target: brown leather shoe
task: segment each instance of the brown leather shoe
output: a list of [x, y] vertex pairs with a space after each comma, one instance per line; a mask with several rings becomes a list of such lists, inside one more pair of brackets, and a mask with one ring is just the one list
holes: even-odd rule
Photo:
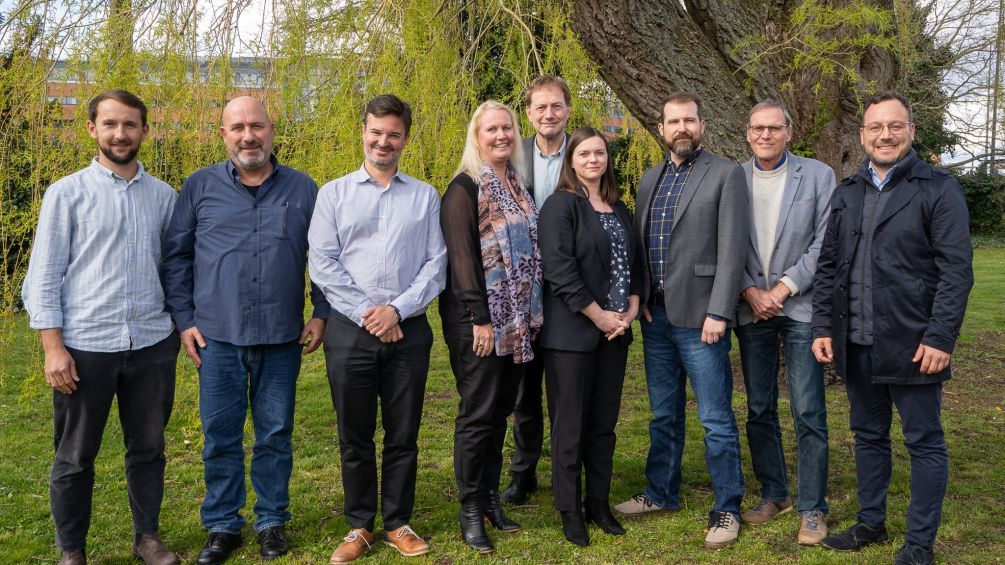
[[406, 524], [396, 529], [383, 534], [384, 542], [388, 545], [395, 548], [402, 556], [411, 557], [426, 554], [429, 550], [429, 546], [427, 542], [420, 537]]
[[165, 546], [157, 534], [138, 534], [135, 539], [133, 547], [133, 554], [140, 559], [147, 565], [179, 565], [179, 558]]
[[76, 550], [62, 551], [57, 565], [86, 565], [86, 555], [82, 549]]
[[362, 556], [372, 545], [375, 539], [374, 534], [364, 528], [358, 528], [353, 530], [344, 538], [344, 542], [332, 553], [330, 560], [330, 564], [334, 565], [353, 562]]

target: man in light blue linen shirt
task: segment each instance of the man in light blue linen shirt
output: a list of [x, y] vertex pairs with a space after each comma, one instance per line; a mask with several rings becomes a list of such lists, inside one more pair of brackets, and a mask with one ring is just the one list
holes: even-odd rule
[[320, 190], [308, 233], [310, 278], [324, 293], [332, 308], [324, 338], [327, 372], [338, 423], [345, 515], [351, 530], [331, 557], [331, 563], [347, 563], [360, 558], [373, 541], [378, 499], [378, 486], [374, 438], [378, 399], [381, 403], [384, 434], [380, 490], [384, 540], [406, 557], [427, 553], [429, 545], [408, 526], [414, 504], [418, 448], [417, 439], [433, 335], [424, 313], [428, 305], [445, 288], [446, 250], [439, 222], [440, 197], [432, 186], [400, 172], [397, 165], [410, 131], [411, 111], [406, 103], [390, 94], [374, 98], [366, 105], [362, 135], [365, 160], [361, 169], [326, 184]]
[[169, 185], [147, 174], [136, 156], [148, 131], [146, 107], [140, 99], [125, 90], [109, 90], [90, 101], [87, 131], [97, 141], [99, 152], [89, 166], [53, 183], [45, 192], [22, 295], [32, 328], [39, 330], [45, 354], [45, 379], [53, 389], [55, 457], [50, 478], [50, 503], [62, 565], [83, 564], [95, 476], [94, 465], [113, 398], [117, 398], [125, 445], [126, 480], [135, 533], [133, 552], [147, 563], [170, 564], [179, 562], [158, 537], [158, 520], [164, 485], [164, 430], [172, 410], [179, 339], [166, 310], [159, 274], [162, 240], [177, 194]]

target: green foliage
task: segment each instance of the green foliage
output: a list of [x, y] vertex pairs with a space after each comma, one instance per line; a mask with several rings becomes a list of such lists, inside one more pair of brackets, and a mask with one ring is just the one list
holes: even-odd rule
[[965, 195], [970, 215], [970, 229], [972, 234], [983, 236], [1005, 236], [1005, 178], [1000, 175], [992, 176], [980, 171], [974, 173], [957, 176]]

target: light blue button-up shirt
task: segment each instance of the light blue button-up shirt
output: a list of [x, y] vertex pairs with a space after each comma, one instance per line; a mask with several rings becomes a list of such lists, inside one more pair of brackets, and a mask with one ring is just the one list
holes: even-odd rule
[[172, 322], [165, 308], [164, 295], [159, 277], [161, 246], [177, 195], [169, 185], [147, 174], [140, 163], [136, 177], [127, 181], [99, 163], [96, 157], [90, 166], [55, 182], [45, 191], [22, 296], [33, 329], [61, 328], [65, 346], [85, 351], [108, 352], [142, 349], [165, 339], [172, 332]]
[[446, 249], [439, 222], [440, 198], [434, 187], [398, 171], [385, 189], [362, 168], [357, 171], [328, 183], [320, 189], [309, 231], [309, 254], [308, 269], [312, 281], [321, 288], [332, 307], [362, 327], [362, 312], [376, 305], [393, 305], [404, 319], [423, 313], [428, 305], [445, 288]]
[[885, 186], [892, 177], [893, 172], [899, 162], [890, 167], [882, 180], [880, 179], [870, 160], [867, 167], [871, 177], [871, 181], [878, 191], [882, 191]]
[[562, 158], [566, 149], [567, 139], [563, 133], [563, 142], [558, 152], [553, 155], [545, 155], [537, 145], [535, 139], [533, 155], [532, 155], [534, 170], [534, 189], [535, 203], [540, 210], [547, 198], [555, 191], [562, 165]]

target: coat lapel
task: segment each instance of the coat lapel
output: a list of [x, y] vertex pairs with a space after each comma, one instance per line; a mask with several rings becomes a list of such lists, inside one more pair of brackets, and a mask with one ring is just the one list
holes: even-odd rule
[[664, 160], [663, 166], [656, 174], [644, 175], [638, 191], [636, 202], [636, 207], [638, 211], [639, 222], [636, 229], [640, 236], [644, 237], [645, 231], [645, 227], [648, 221], [648, 216], [655, 189], [666, 170], [666, 161]]
[[711, 158], [703, 151], [696, 161], [693, 165], [683, 188], [676, 210], [673, 227], [671, 229], [671, 235], [676, 230], [681, 218], [690, 202], [694, 196], [702, 180], [710, 169]]
[[788, 166], [788, 173], [780, 206], [779, 216], [774, 235], [774, 244], [777, 247], [793, 202], [796, 197], [801, 179], [801, 162], [793, 155], [787, 154]]
[[610, 265], [611, 253], [609, 239], [606, 232], [603, 227], [597, 214], [590, 204], [588, 199], [582, 198], [577, 198], [577, 204], [579, 207], [579, 213], [599, 252], [603, 260], [603, 265]]
[[883, 207], [881, 214], [877, 219], [876, 226], [880, 225], [908, 204], [919, 191], [919, 187], [917, 183], [906, 181], [904, 182], [899, 182], [891, 189], [891, 193], [889, 199]]
[[746, 188], [748, 192], [748, 202], [751, 203], [749, 214], [749, 230], [748, 230], [750, 242], [757, 256], [760, 257], [760, 252], [758, 244], [756, 220], [754, 216], [752, 203], [754, 202], [753, 187], [753, 159], [743, 164], [746, 181]]

